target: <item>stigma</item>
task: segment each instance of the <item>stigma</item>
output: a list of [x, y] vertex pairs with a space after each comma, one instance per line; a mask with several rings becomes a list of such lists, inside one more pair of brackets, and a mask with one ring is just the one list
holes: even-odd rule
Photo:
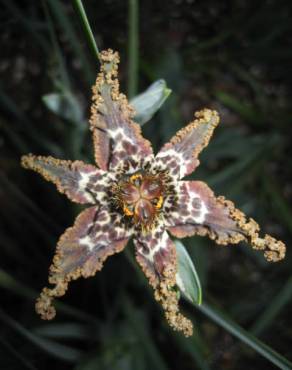
[[164, 177], [162, 173], [154, 174], [150, 174], [143, 171], [140, 171], [133, 174], [124, 176], [113, 186], [112, 191], [115, 205], [132, 224], [139, 226], [144, 230], [149, 230], [154, 225], [160, 214], [163, 207], [165, 195]]

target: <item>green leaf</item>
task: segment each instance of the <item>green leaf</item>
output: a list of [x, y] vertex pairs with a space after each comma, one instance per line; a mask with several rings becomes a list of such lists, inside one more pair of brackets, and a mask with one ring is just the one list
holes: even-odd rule
[[144, 92], [138, 95], [131, 100], [130, 103], [136, 111], [135, 121], [142, 125], [151, 119], [153, 116], [159, 109], [171, 93], [171, 89], [167, 88], [166, 82], [164, 80], [160, 79], [151, 84]]
[[43, 96], [42, 99], [47, 108], [58, 116], [64, 119], [68, 120], [72, 122], [79, 123], [82, 121], [82, 112], [79, 104], [76, 98], [72, 94], [66, 93], [51, 93]]
[[290, 362], [284, 357], [265, 344], [248, 332], [241, 327], [232, 320], [225, 314], [218, 309], [211, 306], [209, 304], [203, 303], [200, 307], [196, 307], [203, 313], [212, 320], [227, 331], [236, 337], [242, 342], [249, 346], [279, 368], [283, 370], [292, 370], [292, 363]]
[[175, 242], [178, 260], [177, 284], [184, 297], [192, 303], [200, 305], [202, 301], [202, 291], [200, 281], [194, 265], [185, 247], [180, 241], [176, 240]]
[[0, 321], [2, 321], [3, 325], [6, 325], [12, 328], [13, 330], [35, 346], [50, 354], [59, 359], [70, 362], [74, 362], [81, 357], [82, 353], [78, 350], [72, 347], [66, 345], [60, 344], [54, 341], [42, 338], [36, 335], [30, 330], [27, 329], [7, 314], [0, 308]]
[[[149, 329], [147, 326], [147, 321], [142, 311], [140, 311], [134, 307], [130, 300], [126, 299], [123, 303], [124, 310], [129, 323], [129, 325], [132, 329], [134, 334], [143, 344], [143, 351], [152, 365], [149, 364], [149, 368], [153, 369], [166, 370], [168, 369], [167, 365], [164, 359], [161, 354], [158, 350], [153, 339], [153, 336], [149, 334]], [[128, 335], [130, 334], [129, 326], [127, 327]]]
[[[28, 298], [29, 300], [37, 298], [38, 292], [34, 291], [28, 286], [21, 282], [17, 280], [11, 275], [4, 270], [0, 268], [0, 288], [4, 289], [10, 292], [12, 292], [18, 296]], [[97, 319], [93, 316], [70, 306], [64, 303], [56, 302], [56, 306], [60, 311], [73, 318], [77, 320], [81, 320], [86, 322], [90, 322], [91, 325], [98, 325]]]
[[[40, 337], [51, 339], [62, 339], [66, 338], [71, 339], [79, 339], [79, 340], [91, 338], [92, 340], [92, 333], [88, 330], [89, 328], [83, 324], [79, 324], [72, 322], [68, 322], [64, 323], [55, 323], [45, 324], [37, 327], [33, 329], [33, 334], [34, 334]], [[92, 330], [92, 324], [91, 327]]]
[[6, 353], [9, 353], [9, 355], [15, 357], [15, 359], [22, 363], [23, 367], [21, 368], [26, 369], [33, 370], [37, 370], [37, 369], [27, 358], [23, 356], [19, 349], [20, 348], [16, 348], [8, 342], [7, 338], [4, 338], [0, 337], [0, 348], [3, 347], [4, 347]]
[[216, 91], [215, 94], [216, 98], [222, 103], [229, 108], [237, 113], [247, 121], [255, 125], [262, 125], [263, 122], [265, 122], [265, 118], [251, 103], [242, 101], [242, 100], [231, 94], [227, 93], [223, 91]]
[[128, 66], [128, 94], [129, 98], [134, 97], [137, 93], [138, 80], [139, 60], [139, 0], [128, 0], [128, 57], [129, 61]]
[[292, 275], [287, 281], [285, 285], [281, 288], [279, 292], [261, 313], [258, 317], [256, 321], [251, 330], [254, 335], [257, 335], [263, 332], [268, 326], [272, 324], [276, 321], [275, 319], [279, 314], [284, 307], [290, 302], [292, 295]]
[[66, 5], [60, 0], [48, 0], [47, 2], [54, 16], [60, 27], [64, 32], [69, 42], [76, 57], [80, 62], [82, 68], [87, 82], [90, 85], [92, 85], [94, 81], [96, 72], [96, 66], [93, 68], [91, 63], [89, 62], [86, 51], [85, 52], [83, 48], [76, 33], [72, 16], [70, 16], [66, 10]]
[[82, 26], [83, 32], [86, 38], [87, 42], [87, 44], [89, 47], [95, 60], [99, 60], [100, 56], [99, 55], [99, 50], [97, 45], [89, 22], [82, 2], [81, 0], [74, 0], [73, 3], [75, 10], [78, 15], [80, 19], [80, 22]]

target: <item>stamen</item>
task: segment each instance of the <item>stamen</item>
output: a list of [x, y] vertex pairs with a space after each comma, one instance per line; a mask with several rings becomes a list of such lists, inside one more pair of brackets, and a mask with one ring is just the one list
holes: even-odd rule
[[163, 204], [163, 198], [162, 194], [159, 198], [157, 203], [155, 207], [157, 208], [155, 209], [161, 209], [161, 208]]
[[143, 169], [139, 172], [126, 176], [124, 172], [120, 180], [112, 186], [112, 192], [113, 206], [121, 211], [128, 221], [140, 228], [143, 231], [149, 231], [156, 224], [158, 219], [160, 219], [165, 199], [171, 195], [173, 195], [173, 188], [170, 195], [171, 184], [168, 178], [164, 172], [155, 172], [154, 174]]
[[135, 174], [131, 176], [130, 179], [131, 183], [137, 186], [139, 186], [141, 183], [142, 179], [142, 175], [140, 174]]
[[133, 210], [132, 212], [124, 203], [123, 210], [124, 214], [127, 216], [133, 216], [134, 214]]

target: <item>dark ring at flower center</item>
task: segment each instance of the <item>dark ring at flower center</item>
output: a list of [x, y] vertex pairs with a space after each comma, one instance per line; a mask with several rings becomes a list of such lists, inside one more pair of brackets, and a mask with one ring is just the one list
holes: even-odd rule
[[139, 225], [147, 229], [151, 226], [159, 214], [164, 202], [165, 191], [162, 173], [154, 175], [141, 172], [136, 173], [128, 176], [124, 176], [112, 189], [115, 202], [119, 209], [122, 211], [123, 215], [132, 220], [134, 224]]

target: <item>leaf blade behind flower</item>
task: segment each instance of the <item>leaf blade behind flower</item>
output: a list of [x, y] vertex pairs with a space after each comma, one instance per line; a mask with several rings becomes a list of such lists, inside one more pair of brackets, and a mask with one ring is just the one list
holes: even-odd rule
[[134, 119], [137, 122], [142, 126], [143, 125], [150, 120], [153, 116], [160, 108], [164, 103], [169, 96], [171, 94], [172, 90], [168, 88], [166, 83], [164, 79], [159, 79], [151, 84], [145, 91], [131, 99], [130, 104], [132, 105], [136, 112]]
[[185, 298], [192, 303], [197, 305], [201, 305], [202, 301], [202, 290], [200, 281], [194, 265], [185, 247], [180, 241], [176, 240], [175, 243], [177, 253], [178, 263], [177, 284], [180, 290]]
[[283, 370], [291, 370], [292, 366], [291, 362], [267, 345], [255, 337], [232, 320], [224, 313], [204, 302], [200, 307], [197, 307], [202, 313], [234, 336], [242, 342], [249, 346], [258, 353], [264, 357], [279, 368]]

